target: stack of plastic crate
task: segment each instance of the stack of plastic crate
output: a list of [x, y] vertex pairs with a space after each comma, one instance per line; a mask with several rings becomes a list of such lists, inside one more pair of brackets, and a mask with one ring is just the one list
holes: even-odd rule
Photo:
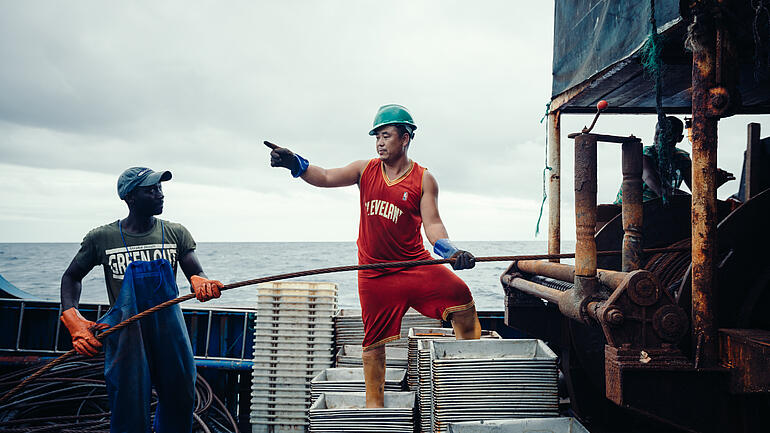
[[308, 424], [307, 411], [311, 404], [310, 383], [312, 378], [333, 365], [333, 318], [337, 312], [337, 285], [332, 283], [302, 282], [274, 282], [258, 286], [257, 316], [255, 320], [255, 333], [252, 384], [251, 415], [252, 432], [266, 433], [305, 432]]

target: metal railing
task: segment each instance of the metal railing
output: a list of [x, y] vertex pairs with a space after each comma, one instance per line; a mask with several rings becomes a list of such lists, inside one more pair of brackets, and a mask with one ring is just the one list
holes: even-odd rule
[[[213, 361], [204, 364], [208, 366], [216, 366], [216, 360], [233, 365], [251, 365], [252, 353], [245, 342], [254, 335], [250, 326], [254, 321], [256, 310], [245, 308], [196, 308], [182, 307], [196, 360]], [[0, 299], [0, 326], [5, 329], [0, 338], [0, 355], [16, 354], [21, 355], [57, 355], [67, 352], [71, 347], [70, 343], [62, 341], [62, 326], [59, 321], [62, 311], [61, 303], [51, 301], [12, 299]], [[109, 306], [98, 304], [81, 304], [80, 308], [82, 315], [91, 320], [95, 320], [108, 310]], [[200, 332], [199, 317], [205, 317], [205, 331]], [[198, 341], [199, 334], [205, 334], [205, 342]], [[237, 343], [241, 348], [233, 354], [232, 349]], [[239, 328], [238, 332], [228, 332], [232, 326]], [[212, 350], [212, 340], [216, 341], [217, 349]], [[221, 326], [214, 326], [218, 318]], [[11, 328], [15, 326], [16, 332]]]

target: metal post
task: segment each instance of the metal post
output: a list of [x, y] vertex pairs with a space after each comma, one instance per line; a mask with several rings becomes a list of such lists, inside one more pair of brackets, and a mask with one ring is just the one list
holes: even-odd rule
[[761, 151], [760, 142], [760, 124], [756, 123], [749, 123], [748, 128], [747, 150], [745, 156], [745, 201], [756, 195], [760, 192], [759, 176], [762, 169], [760, 163], [759, 156]]
[[[560, 138], [560, 111], [556, 110], [549, 113], [548, 118], [548, 166], [551, 167], [548, 185], [549, 215], [549, 221], [548, 254], [560, 254], [560, 165], [561, 161]], [[559, 262], [559, 259], [551, 259], [552, 262]]]
[[559, 304], [560, 311], [569, 317], [580, 317], [586, 324], [590, 319], [585, 312], [585, 305], [598, 290], [599, 283], [596, 277], [597, 267], [597, 253], [595, 239], [595, 234], [597, 215], [597, 136], [592, 134], [580, 134], [575, 137], [575, 179], [574, 183], [575, 197], [576, 231], [576, 247], [574, 289], [566, 292], [570, 299]]
[[624, 232], [622, 252], [622, 271], [629, 272], [642, 268], [642, 225], [643, 219], [642, 200], [642, 146], [640, 141], [631, 141], [622, 143], [622, 170], [623, 176], [622, 187], [622, 219]]
[[716, 188], [717, 126], [718, 118], [708, 116], [707, 112], [710, 105], [710, 89], [716, 85], [716, 34], [702, 34], [701, 38], [709, 40], [702, 44], [705, 48], [693, 50], [692, 85], [692, 207], [691, 213], [692, 225], [692, 330], [696, 367], [707, 367], [714, 366], [718, 363], [717, 340], [717, 331], [715, 323], [716, 294], [714, 284], [716, 241]]
[[25, 302], [21, 302], [19, 316], [17, 332], [15, 350], [18, 351], [20, 350], [20, 341], [22, 333], [23, 319], [25, 308]]
[[582, 134], [575, 137], [575, 181], [574, 185], [575, 195], [576, 230], [576, 246], [575, 273], [576, 277], [595, 277], [597, 266], [595, 235], [597, 214], [597, 140], [595, 136], [588, 134]]

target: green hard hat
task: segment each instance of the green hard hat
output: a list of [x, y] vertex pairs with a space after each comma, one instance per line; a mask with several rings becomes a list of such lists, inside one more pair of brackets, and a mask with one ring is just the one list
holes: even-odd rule
[[369, 132], [369, 135], [375, 135], [375, 131], [379, 128], [383, 126], [395, 124], [403, 124], [408, 125], [412, 136], [417, 127], [409, 111], [403, 106], [396, 104], [389, 104], [380, 107], [374, 118], [373, 127]]

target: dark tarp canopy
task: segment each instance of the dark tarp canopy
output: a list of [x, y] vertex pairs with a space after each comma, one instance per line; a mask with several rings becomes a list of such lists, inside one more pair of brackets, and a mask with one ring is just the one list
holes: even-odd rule
[[[640, 0], [555, 0], [553, 64], [552, 108], [567, 112], [595, 112], [595, 103], [604, 98], [610, 103], [610, 112], [655, 113], [655, 94], [654, 81], [643, 72], [640, 60], [642, 47], [650, 32], [650, 1]], [[680, 15], [679, 0], [655, 0], [655, 16], [659, 33], [663, 35], [662, 64], [662, 84], [663, 106], [668, 113], [689, 113], [691, 104], [692, 54], [683, 48], [688, 24]], [[735, 35], [740, 65], [738, 86], [742, 99], [742, 106], [737, 113], [770, 113], [770, 85], [766, 75], [758, 83], [755, 79], [753, 58], [754, 44], [752, 28], [754, 12], [750, 7], [749, 0], [735, 0], [734, 14], [738, 24]]]

